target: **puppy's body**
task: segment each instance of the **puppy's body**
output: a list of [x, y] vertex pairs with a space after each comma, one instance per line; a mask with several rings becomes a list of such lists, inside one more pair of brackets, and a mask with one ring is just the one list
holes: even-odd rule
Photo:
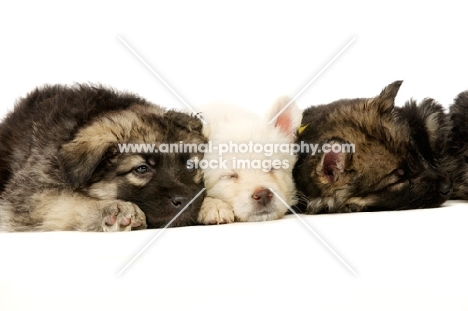
[[[71, 87], [56, 85], [37, 89], [18, 102], [13, 112], [8, 115], [0, 126], [0, 230], [14, 231], [61, 230], [112, 231], [160, 227], [168, 223], [192, 197], [202, 189], [200, 172], [186, 170], [186, 161], [193, 155], [183, 154], [161, 154], [146, 152], [121, 152], [117, 144], [134, 143], [158, 144], [183, 141], [198, 143], [204, 142], [199, 120], [186, 114], [173, 111], [167, 111], [132, 94], [121, 93], [99, 86], [79, 85]], [[195, 223], [202, 197], [193, 203], [172, 225], [183, 225]]]
[[[294, 142], [294, 134], [300, 122], [301, 114], [295, 104], [291, 104], [274, 122], [268, 124], [279, 111], [289, 103], [289, 98], [283, 97], [278, 100], [264, 119], [239, 107], [224, 104], [208, 105], [201, 109], [203, 118], [208, 122], [204, 127], [204, 132], [213, 145], [213, 151], [205, 153], [205, 159], [219, 166], [203, 169], [207, 196], [202, 206], [199, 218], [200, 223], [209, 224], [229, 223], [235, 221], [263, 221], [281, 218], [289, 208], [284, 202], [290, 205], [296, 204], [295, 193], [295, 188], [292, 178], [292, 169], [296, 160], [296, 155], [285, 152], [243, 152], [235, 147], [250, 144], [264, 147], [269, 144], [282, 144], [289, 145]], [[232, 148], [220, 155], [218, 152], [221, 145], [232, 143]], [[276, 195], [282, 198], [283, 202]]]
[[452, 127], [448, 141], [448, 154], [451, 158], [450, 173], [453, 179], [453, 192], [452, 199], [457, 199], [468, 200], [468, 120], [468, 90], [459, 94], [455, 99], [453, 105], [451, 105], [449, 115]]
[[354, 152], [347, 153], [345, 149], [327, 153], [301, 153], [294, 169], [294, 175], [298, 189], [304, 196], [298, 207], [301, 211], [312, 213], [394, 210], [417, 208], [427, 208], [439, 206], [451, 195], [451, 183], [445, 165], [446, 160], [444, 147], [448, 132], [448, 121], [442, 107], [429, 98], [418, 105], [412, 101], [406, 103], [404, 107], [398, 108], [394, 107], [394, 99], [402, 82], [395, 82], [384, 89], [378, 97], [366, 99], [345, 99], [326, 105], [310, 107], [303, 112], [303, 129], [298, 138], [298, 142], [315, 143], [321, 146], [325, 143], [344, 145], [354, 144]]

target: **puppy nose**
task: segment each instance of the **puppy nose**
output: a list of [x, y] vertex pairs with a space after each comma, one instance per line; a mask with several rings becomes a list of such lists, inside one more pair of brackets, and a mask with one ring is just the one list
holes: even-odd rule
[[262, 189], [255, 191], [254, 194], [253, 193], [252, 198], [260, 203], [260, 204], [265, 205], [270, 202], [273, 196], [273, 194], [270, 190], [266, 189]]
[[189, 201], [187, 197], [183, 196], [180, 196], [176, 195], [171, 198], [171, 202], [173, 206], [179, 209], [185, 207], [188, 202]]
[[449, 178], [444, 178], [439, 182], [438, 189], [439, 193], [443, 196], [449, 197], [452, 193], [453, 183], [451, 179]]

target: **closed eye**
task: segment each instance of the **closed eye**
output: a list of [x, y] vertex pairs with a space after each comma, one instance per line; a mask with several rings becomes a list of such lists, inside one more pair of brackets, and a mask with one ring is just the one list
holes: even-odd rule
[[229, 173], [231, 174], [226, 174], [221, 176], [220, 179], [221, 180], [233, 179], [237, 179], [238, 178], [238, 174], [236, 173]]
[[404, 169], [398, 168], [392, 171], [388, 174], [383, 177], [380, 181], [376, 182], [372, 185], [367, 187], [367, 190], [370, 192], [381, 191], [385, 189], [392, 188], [397, 185], [400, 185], [408, 181], [408, 175], [407, 173]]

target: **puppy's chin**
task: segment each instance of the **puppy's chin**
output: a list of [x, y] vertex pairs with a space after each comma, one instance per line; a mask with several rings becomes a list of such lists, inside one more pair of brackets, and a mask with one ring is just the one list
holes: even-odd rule
[[235, 217], [236, 221], [243, 222], [257, 222], [275, 220], [282, 218], [286, 212], [284, 209], [280, 211], [276, 210], [266, 211], [260, 211], [254, 212], [256, 211], [246, 212], [244, 213], [235, 211]]
[[[271, 202], [264, 206], [259, 204], [253, 200], [245, 202], [241, 202], [237, 201], [232, 204], [236, 221], [247, 222], [252, 222], [265, 221], [276, 220], [281, 218], [288, 212], [288, 207], [276, 197], [274, 197]], [[296, 204], [296, 200], [292, 199], [287, 202], [289, 206]]]

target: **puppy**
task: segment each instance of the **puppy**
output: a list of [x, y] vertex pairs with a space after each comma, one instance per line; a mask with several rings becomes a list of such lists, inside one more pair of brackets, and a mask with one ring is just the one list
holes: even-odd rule
[[446, 168], [445, 143], [448, 134], [449, 122], [441, 106], [431, 99], [425, 99], [419, 104], [411, 100], [402, 107], [394, 107], [394, 100], [402, 82], [397, 81], [387, 86], [378, 96], [372, 98], [342, 99], [327, 105], [312, 106], [304, 111], [302, 125], [297, 143], [315, 146], [316, 150], [301, 152], [293, 172], [298, 189], [302, 195], [297, 210], [311, 214], [320, 213], [394, 210], [438, 207], [451, 196], [452, 190], [452, 183]]
[[451, 159], [450, 168], [450, 173], [453, 179], [453, 192], [452, 199], [459, 199], [468, 200], [468, 118], [468, 90], [459, 94], [455, 99], [454, 103], [450, 107], [449, 115], [451, 123], [451, 129], [448, 141], [448, 155]]
[[[292, 169], [296, 160], [296, 155], [290, 150], [286, 150], [286, 146], [290, 146], [294, 142], [295, 134], [300, 123], [301, 113], [294, 103], [288, 105], [291, 100], [287, 97], [282, 97], [276, 101], [264, 119], [239, 107], [220, 104], [203, 107], [201, 116], [208, 122], [203, 128], [203, 132], [213, 146], [211, 152], [205, 152], [205, 165], [203, 169], [205, 185], [207, 189], [207, 196], [204, 201], [199, 216], [199, 222], [203, 224], [215, 224], [230, 223], [236, 221], [263, 221], [281, 218], [288, 211], [288, 205], [296, 204], [295, 187], [292, 178]], [[274, 144], [284, 146], [283, 150], [272, 150]], [[276, 116], [284, 107], [284, 111], [280, 115]]]
[[[0, 125], [0, 231], [38, 231], [61, 230], [100, 231], [121, 231], [135, 229], [163, 227], [170, 222], [203, 187], [201, 171], [187, 169], [186, 164], [191, 157], [202, 158], [203, 154], [171, 153], [157, 153], [152, 150], [133, 150], [124, 144], [160, 144], [173, 142], [202, 143], [206, 141], [202, 133], [202, 123], [195, 117], [174, 111], [167, 111], [133, 94], [121, 93], [101, 86], [85, 85], [66, 86], [54, 85], [36, 89], [16, 104], [14, 111], [9, 114]], [[171, 225], [180, 226], [195, 224], [203, 197], [201, 194]]]

